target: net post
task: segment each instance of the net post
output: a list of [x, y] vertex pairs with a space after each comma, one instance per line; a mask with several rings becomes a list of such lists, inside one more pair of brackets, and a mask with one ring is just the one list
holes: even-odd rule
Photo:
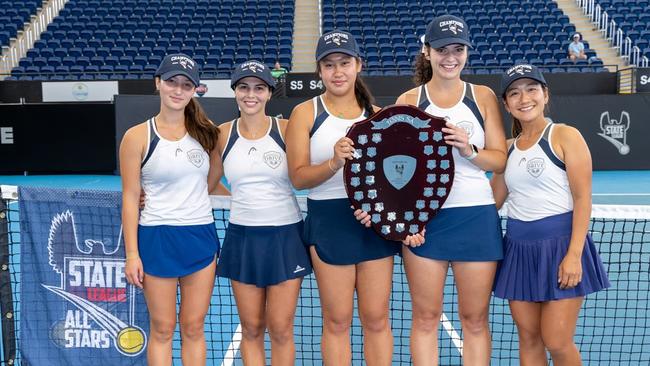
[[[10, 235], [8, 222], [9, 218], [9, 212], [7, 202], [4, 198], [0, 198], [0, 310], [1, 319], [3, 350], [3, 363], [7, 365], [11, 365], [15, 364], [16, 356], [16, 336], [15, 315], [13, 303], [13, 296], [11, 284], [10, 261], [9, 235]], [[2, 196], [2, 188], [0, 188], [0, 197]]]

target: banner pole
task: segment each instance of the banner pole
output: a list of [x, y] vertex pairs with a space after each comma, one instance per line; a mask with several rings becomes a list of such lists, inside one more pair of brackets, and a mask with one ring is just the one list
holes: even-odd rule
[[16, 335], [15, 316], [13, 302], [13, 296], [11, 284], [10, 259], [10, 250], [9, 229], [8, 220], [9, 212], [6, 200], [2, 198], [0, 201], [0, 309], [2, 333], [3, 351], [3, 361], [8, 365], [14, 365], [16, 357]]

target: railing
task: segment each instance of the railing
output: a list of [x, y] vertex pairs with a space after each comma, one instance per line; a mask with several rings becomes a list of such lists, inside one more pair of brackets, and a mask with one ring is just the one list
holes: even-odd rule
[[649, 61], [648, 57], [642, 55], [639, 48], [635, 46], [630, 38], [625, 36], [623, 30], [619, 28], [614, 20], [609, 20], [609, 16], [595, 0], [576, 0], [577, 5], [582, 8], [583, 12], [590, 20], [596, 29], [601, 32], [604, 38], [607, 39], [612, 47], [617, 50], [619, 56], [626, 60], [629, 65], [640, 67], [648, 67]]
[[28, 50], [33, 47], [34, 43], [40, 38], [40, 34], [46, 29], [48, 24], [57, 16], [61, 8], [63, 8], [68, 0], [49, 0], [38, 11], [36, 15], [32, 15], [30, 23], [25, 23], [25, 30], [19, 31], [16, 38], [9, 47], [4, 47], [0, 61], [0, 73], [8, 73], [13, 67], [17, 65], [20, 59], [25, 56]]

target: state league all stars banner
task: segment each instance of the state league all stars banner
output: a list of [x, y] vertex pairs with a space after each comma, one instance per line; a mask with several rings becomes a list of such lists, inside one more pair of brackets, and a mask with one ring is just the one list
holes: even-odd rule
[[20, 316], [19, 345], [23, 360], [30, 365], [76, 365], [97, 363], [103, 365], [145, 365], [148, 327], [148, 315], [143, 293], [127, 283], [125, 275], [124, 248], [121, 223], [121, 193], [105, 191], [80, 191], [44, 188], [19, 188], [21, 247]]

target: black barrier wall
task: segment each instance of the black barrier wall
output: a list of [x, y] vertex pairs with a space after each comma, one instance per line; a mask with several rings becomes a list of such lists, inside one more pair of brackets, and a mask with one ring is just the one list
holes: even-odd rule
[[[117, 148], [126, 129], [154, 115], [159, 110], [159, 98], [155, 96], [116, 96], [115, 104], [84, 103], [7, 105], [0, 104], [0, 173], [5, 174], [28, 172], [33, 173], [60, 172], [115, 172], [117, 168]], [[579, 129], [587, 141], [593, 157], [594, 170], [623, 170], [650, 169], [650, 145], [646, 142], [650, 133], [650, 122], [647, 116], [650, 109], [650, 94], [630, 95], [572, 96], [552, 95], [550, 106], [550, 117], [555, 121], [569, 124]], [[199, 100], [211, 119], [217, 123], [230, 120], [238, 116], [234, 99], [220, 98], [204, 98]], [[267, 106], [267, 113], [288, 118], [294, 106], [306, 98], [274, 98]], [[392, 104], [396, 98], [379, 96], [375, 104], [381, 106]], [[504, 114], [504, 126], [507, 132], [510, 127], [510, 117]]]
[[114, 109], [112, 104], [83, 103], [85, 104], [36, 104], [14, 105], [0, 104], [0, 173], [6, 174], [28, 172], [33, 173], [74, 172], [112, 172], [115, 166], [114, 148], [115, 122]]

